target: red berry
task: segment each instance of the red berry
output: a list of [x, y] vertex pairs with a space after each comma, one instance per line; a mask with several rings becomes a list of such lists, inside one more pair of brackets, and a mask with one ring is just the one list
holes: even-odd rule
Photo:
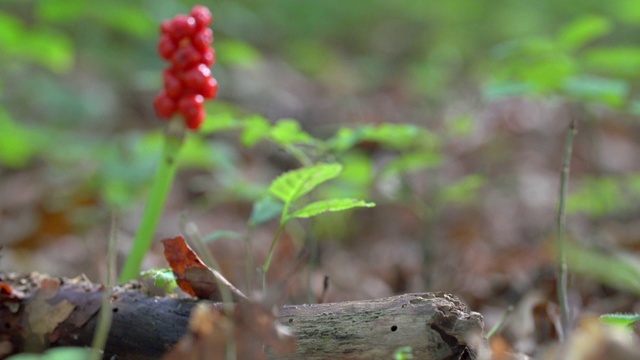
[[162, 92], [158, 95], [157, 95], [153, 102], [153, 105], [157, 116], [163, 119], [168, 119], [172, 117], [176, 110], [176, 103], [164, 92]]
[[188, 128], [192, 130], [196, 130], [200, 128], [200, 127], [204, 121], [206, 116], [205, 110], [204, 109], [200, 109], [199, 111], [192, 116], [186, 117], [185, 118], [186, 123], [187, 127]]
[[213, 17], [211, 13], [207, 7], [201, 5], [197, 5], [192, 8], [191, 15], [196, 21], [196, 28], [201, 29], [207, 27], [212, 23]]
[[201, 94], [204, 98], [209, 99], [213, 99], [217, 96], [218, 88], [218, 84], [216, 79], [212, 77], [208, 77], [206, 81], [204, 86], [202, 87]]
[[186, 45], [181, 47], [176, 51], [171, 59], [173, 66], [178, 70], [183, 70], [188, 68], [202, 61], [202, 56], [194, 47], [190, 45]]
[[170, 34], [173, 39], [177, 41], [181, 40], [183, 38], [192, 36], [195, 31], [196, 27], [196, 21], [193, 17], [185, 15], [180, 15], [175, 16], [172, 21], [170, 28], [171, 30]]
[[167, 94], [170, 98], [174, 99], [178, 99], [182, 95], [183, 91], [183, 87], [181, 82], [174, 72], [168, 69], [163, 72], [163, 77], [164, 87]]
[[195, 67], [185, 72], [182, 78], [186, 87], [198, 91], [204, 87], [206, 81], [211, 75], [211, 71], [206, 65], [201, 63]]
[[213, 66], [215, 64], [216, 60], [216, 56], [215, 49], [211, 48], [207, 48], [204, 52], [201, 53], [201, 59], [202, 63], [203, 63], [209, 67]]
[[186, 120], [196, 117], [198, 113], [203, 109], [204, 97], [198, 94], [190, 94], [188, 95], [184, 95], [178, 102], [178, 111], [183, 115]]
[[169, 60], [174, 54], [177, 48], [176, 43], [171, 39], [169, 35], [163, 34], [160, 38], [158, 45], [158, 51], [162, 58]]
[[167, 19], [162, 21], [161, 24], [160, 31], [161, 29], [161, 34], [168, 34], [172, 33], [172, 21]]
[[194, 34], [192, 38], [192, 42], [193, 46], [201, 52], [201, 53], [208, 49], [212, 43], [214, 38], [213, 31], [209, 28], [205, 28], [200, 30], [199, 30]]

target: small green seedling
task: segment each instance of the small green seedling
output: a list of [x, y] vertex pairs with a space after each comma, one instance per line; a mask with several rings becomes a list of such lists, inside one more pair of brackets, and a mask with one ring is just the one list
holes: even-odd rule
[[[327, 212], [341, 211], [359, 207], [372, 207], [376, 204], [353, 198], [341, 198], [327, 199], [313, 202], [294, 210], [298, 200], [321, 184], [338, 176], [342, 171], [342, 165], [335, 163], [318, 163], [318, 164], [301, 168], [287, 172], [276, 178], [269, 187], [269, 193], [284, 203], [280, 212], [280, 225], [271, 245], [265, 262], [261, 269], [263, 286], [265, 287], [265, 276], [270, 266], [276, 245], [288, 222], [295, 218], [309, 218]], [[264, 211], [272, 214], [276, 206], [264, 206]], [[259, 214], [252, 214], [259, 219], [266, 216]]]

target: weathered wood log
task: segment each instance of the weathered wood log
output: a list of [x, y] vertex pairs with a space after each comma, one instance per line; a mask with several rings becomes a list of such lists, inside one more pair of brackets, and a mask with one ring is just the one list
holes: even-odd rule
[[[278, 317], [281, 323], [289, 327], [298, 339], [295, 354], [284, 356], [269, 352], [269, 359], [390, 359], [393, 352], [401, 346], [411, 346], [415, 359], [474, 359], [477, 343], [469, 343], [472, 337], [479, 338], [483, 326], [481, 314], [469, 311], [455, 296], [442, 293], [419, 293], [372, 300], [306, 305], [287, 305], [280, 307]], [[80, 279], [54, 279], [38, 274], [19, 275], [13, 274], [0, 274], [0, 280], [12, 287], [0, 292], [0, 358], [22, 351], [40, 351], [53, 346], [90, 346], [95, 329], [103, 287]], [[105, 360], [116, 354], [119, 359], [159, 359], [188, 331], [189, 316], [198, 300], [148, 296], [135, 287], [114, 288], [111, 300], [113, 319], [105, 351]]]

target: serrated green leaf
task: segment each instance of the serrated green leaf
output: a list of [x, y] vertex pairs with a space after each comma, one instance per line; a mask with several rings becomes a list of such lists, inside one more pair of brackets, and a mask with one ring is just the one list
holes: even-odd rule
[[249, 226], [256, 226], [263, 223], [275, 218], [280, 214], [281, 214], [284, 206], [282, 202], [276, 200], [268, 196], [266, 196], [259, 200], [254, 203], [251, 215], [249, 221]]
[[606, 324], [622, 327], [627, 327], [631, 325], [640, 320], [640, 314], [624, 314], [616, 313], [614, 314], [605, 314], [600, 316], [600, 321]]
[[331, 199], [314, 202], [295, 212], [287, 216], [288, 219], [297, 218], [308, 218], [327, 212], [333, 212], [342, 211], [358, 207], [374, 207], [376, 203], [367, 202], [357, 199], [344, 198], [340, 199]]
[[320, 163], [313, 166], [290, 171], [281, 175], [272, 182], [269, 188], [270, 193], [283, 200], [286, 204], [294, 201], [306, 194], [322, 183], [338, 176], [342, 170], [342, 165], [335, 163], [330, 164], [326, 163]]

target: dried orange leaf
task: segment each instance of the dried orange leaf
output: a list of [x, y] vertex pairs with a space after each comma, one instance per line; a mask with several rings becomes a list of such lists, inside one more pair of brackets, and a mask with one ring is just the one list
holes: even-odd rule
[[247, 297], [218, 272], [210, 268], [202, 262], [195, 252], [190, 248], [182, 236], [163, 240], [164, 250], [165, 257], [174, 273], [178, 285], [182, 290], [191, 295], [203, 299], [207, 299], [220, 302], [222, 298], [219, 286], [224, 286], [231, 294], [234, 301], [245, 299]]

